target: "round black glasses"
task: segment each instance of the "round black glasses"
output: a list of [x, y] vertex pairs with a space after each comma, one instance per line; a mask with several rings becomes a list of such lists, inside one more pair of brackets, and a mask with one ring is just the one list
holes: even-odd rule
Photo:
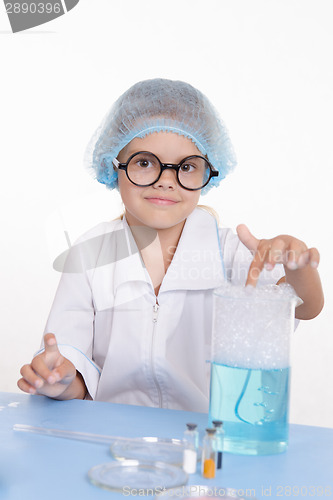
[[135, 153], [129, 157], [126, 163], [121, 163], [115, 158], [112, 162], [117, 169], [125, 170], [128, 179], [135, 185], [141, 187], [146, 187], [155, 184], [161, 176], [164, 170], [170, 168], [176, 171], [178, 184], [185, 189], [193, 191], [201, 189], [207, 185], [211, 178], [219, 175], [219, 172], [215, 170], [207, 159], [201, 156], [195, 155], [189, 156], [185, 158], [178, 164], [162, 163], [157, 156], [150, 152], [143, 151]]

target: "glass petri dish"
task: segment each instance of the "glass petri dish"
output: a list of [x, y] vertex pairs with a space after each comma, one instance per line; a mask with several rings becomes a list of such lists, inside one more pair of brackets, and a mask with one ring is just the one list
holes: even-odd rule
[[165, 488], [172, 489], [186, 485], [189, 476], [179, 467], [161, 462], [144, 463], [137, 460], [125, 460], [123, 461], [117, 461], [98, 465], [89, 470], [88, 477], [93, 484], [104, 489], [115, 491], [119, 491], [125, 494], [131, 494], [132, 489], [145, 491], [147, 495], [152, 495], [157, 493]]
[[145, 437], [141, 438], [123, 439], [113, 442], [110, 448], [111, 454], [118, 460], [131, 459], [143, 461], [154, 462], [160, 461], [169, 464], [180, 466], [182, 466], [183, 460], [183, 454], [185, 447], [183, 440], [152, 437]]
[[182, 498], [183, 500], [188, 499], [196, 498], [200, 497], [202, 500], [207, 499], [217, 498], [225, 500], [245, 500], [249, 498], [252, 500], [256, 500], [256, 498], [252, 496], [244, 496], [239, 494], [242, 490], [237, 490], [230, 488], [220, 487], [214, 486], [210, 487], [206, 485], [184, 485], [186, 486], [176, 488], [166, 489], [166, 491], [157, 491], [155, 498], [159, 499], [162, 497], [171, 498]]

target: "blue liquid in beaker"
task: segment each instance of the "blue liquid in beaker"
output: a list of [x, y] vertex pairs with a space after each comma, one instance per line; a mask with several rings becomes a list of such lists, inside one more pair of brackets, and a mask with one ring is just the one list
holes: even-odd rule
[[224, 451], [234, 453], [256, 455], [279, 453], [286, 450], [288, 442], [288, 419], [289, 367], [280, 369], [261, 369], [241, 368], [229, 366], [212, 362], [211, 367], [211, 376], [209, 424], [214, 420], [223, 420], [225, 433], [224, 444]]

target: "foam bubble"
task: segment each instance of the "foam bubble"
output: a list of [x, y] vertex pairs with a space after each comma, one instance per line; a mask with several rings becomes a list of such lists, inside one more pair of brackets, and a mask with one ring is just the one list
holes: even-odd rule
[[232, 285], [228, 283], [214, 292], [214, 308], [212, 354], [213, 361], [231, 366], [259, 369], [277, 369], [289, 367], [289, 343], [294, 324], [294, 309], [297, 302], [297, 297], [293, 288], [289, 285], [268, 285], [261, 287], [245, 287]]
[[223, 296], [230, 298], [250, 298], [253, 300], [257, 299], [274, 300], [284, 300], [288, 301], [292, 299], [295, 300], [301, 300], [296, 294], [294, 288], [290, 284], [284, 283], [277, 285], [272, 284], [268, 285], [254, 287], [254, 286], [249, 285], [245, 287], [236, 285], [227, 282], [214, 291], [216, 295]]

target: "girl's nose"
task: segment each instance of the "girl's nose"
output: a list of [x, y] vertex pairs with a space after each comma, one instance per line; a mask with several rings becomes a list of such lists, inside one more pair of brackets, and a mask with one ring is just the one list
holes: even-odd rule
[[178, 184], [177, 179], [177, 175], [176, 171], [171, 168], [166, 168], [162, 173], [159, 179], [158, 180], [154, 185], [154, 187], [160, 187], [166, 189], [170, 188], [174, 189], [177, 185]]

